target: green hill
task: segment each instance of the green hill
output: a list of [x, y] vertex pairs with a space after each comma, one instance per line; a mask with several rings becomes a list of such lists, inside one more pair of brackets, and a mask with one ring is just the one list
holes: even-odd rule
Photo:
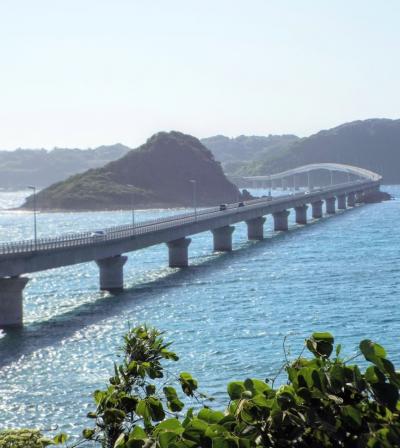
[[[130, 152], [120, 159], [97, 169], [92, 169], [46, 188], [37, 194], [38, 209], [89, 210], [116, 209], [136, 207], [160, 207], [193, 206], [193, 186], [191, 180], [196, 180], [198, 205], [210, 205], [236, 200], [240, 195], [238, 189], [226, 179], [219, 162], [215, 161], [211, 152], [194, 137], [177, 132], [161, 132], [151, 137], [145, 144]], [[31, 208], [33, 204], [31, 196], [23, 207]]]
[[306, 164], [328, 162], [349, 164], [365, 168], [382, 174], [385, 183], [400, 183], [400, 120], [378, 119], [369, 119], [367, 120], [350, 122], [328, 130], [321, 131], [309, 137], [298, 140], [279, 152], [270, 152], [261, 156], [258, 160], [247, 163], [239, 168], [235, 173], [242, 175], [262, 175], [275, 173]]
[[235, 171], [243, 165], [243, 163], [258, 159], [268, 154], [275, 154], [285, 149], [291, 144], [299, 139], [296, 135], [291, 135], [248, 136], [242, 135], [235, 138], [231, 138], [221, 135], [211, 137], [200, 140], [207, 148], [211, 150], [217, 160], [221, 162], [225, 172], [230, 173]]
[[93, 149], [84, 150], [80, 149], [56, 148], [50, 151], [42, 149], [20, 149], [13, 151], [0, 151], [0, 187], [7, 187], [12, 188], [25, 187], [32, 184], [38, 187], [44, 187], [58, 181], [63, 180], [72, 175], [86, 170], [92, 168], [100, 167], [111, 161], [120, 158], [132, 149], [119, 143], [115, 145], [103, 146]]

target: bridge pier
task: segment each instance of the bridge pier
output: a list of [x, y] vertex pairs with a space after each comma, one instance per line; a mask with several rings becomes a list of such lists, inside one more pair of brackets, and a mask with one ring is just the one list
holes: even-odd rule
[[342, 210], [346, 209], [346, 195], [340, 195], [337, 197], [338, 203], [338, 209]]
[[295, 210], [295, 220], [297, 224], [303, 224], [303, 225], [307, 224], [307, 212], [308, 206], [305, 204], [294, 208], [296, 209]]
[[113, 257], [97, 260], [96, 261], [100, 271], [100, 290], [108, 291], [114, 293], [121, 292], [123, 289], [123, 267], [126, 262], [128, 258], [127, 256], [118, 255]]
[[356, 193], [352, 192], [348, 194], [347, 199], [347, 206], [352, 207], [354, 207], [356, 202], [355, 199], [355, 194]]
[[358, 204], [362, 203], [363, 201], [363, 193], [365, 192], [361, 191], [357, 191], [355, 194], [355, 203]]
[[322, 218], [323, 214], [322, 205], [323, 207], [323, 202], [324, 201], [320, 200], [311, 203], [312, 209], [312, 216], [315, 220], [316, 219]]
[[182, 238], [167, 242], [169, 253], [169, 267], [188, 267], [188, 248], [191, 242], [191, 238]]
[[277, 231], [287, 231], [288, 229], [288, 217], [290, 213], [288, 210], [284, 210], [279, 212], [273, 213], [274, 223], [274, 230]]
[[212, 230], [213, 238], [213, 245], [214, 251], [232, 251], [232, 234], [236, 227], [230, 225], [218, 228]]
[[264, 232], [263, 226], [266, 220], [267, 219], [263, 217], [260, 217], [246, 221], [247, 227], [248, 239], [251, 240], [262, 240], [264, 237]]
[[23, 291], [30, 278], [26, 277], [12, 277], [8, 278], [0, 278], [0, 328], [3, 329], [9, 327], [22, 326], [23, 320]]
[[336, 200], [336, 198], [334, 197], [330, 197], [325, 200], [326, 202], [326, 212], [329, 214], [335, 214], [336, 212], [335, 206]]

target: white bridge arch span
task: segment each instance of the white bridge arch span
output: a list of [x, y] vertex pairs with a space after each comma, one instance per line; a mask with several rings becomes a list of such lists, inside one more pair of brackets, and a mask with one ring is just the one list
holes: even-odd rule
[[382, 176], [372, 171], [362, 168], [350, 165], [335, 163], [318, 163], [314, 164], [309, 164], [281, 172], [269, 175], [259, 176], [250, 176], [242, 177], [242, 179], [251, 181], [254, 180], [266, 181], [280, 179], [298, 174], [308, 173], [312, 171], [320, 170], [335, 171], [351, 174], [367, 180], [378, 181], [382, 179]]

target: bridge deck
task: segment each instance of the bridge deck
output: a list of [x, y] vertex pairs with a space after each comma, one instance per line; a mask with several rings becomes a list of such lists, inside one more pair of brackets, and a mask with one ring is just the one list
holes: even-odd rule
[[187, 213], [131, 225], [119, 226], [106, 229], [104, 236], [90, 236], [90, 232], [79, 233], [71, 235], [36, 240], [36, 246], [34, 240], [6, 243], [0, 244], [0, 277], [16, 276], [26, 273], [38, 271], [111, 257], [157, 244], [164, 243], [202, 232], [207, 231], [274, 213], [331, 197], [350, 193], [379, 185], [378, 181], [360, 180], [316, 190], [306, 193], [299, 193], [273, 199], [266, 197], [244, 202], [244, 207], [238, 207], [238, 203], [228, 204], [226, 210], [221, 210], [217, 207], [206, 208], [194, 213]]

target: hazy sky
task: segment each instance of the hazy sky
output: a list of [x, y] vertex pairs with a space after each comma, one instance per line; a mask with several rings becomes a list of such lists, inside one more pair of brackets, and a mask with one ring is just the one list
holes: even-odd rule
[[0, 148], [65, 146], [84, 147], [120, 142], [135, 147], [159, 130], [180, 130], [202, 138], [219, 133], [232, 136], [243, 134], [295, 133], [302, 136], [352, 120], [374, 117], [400, 118], [400, 0], [74, 0], [0, 0]]

